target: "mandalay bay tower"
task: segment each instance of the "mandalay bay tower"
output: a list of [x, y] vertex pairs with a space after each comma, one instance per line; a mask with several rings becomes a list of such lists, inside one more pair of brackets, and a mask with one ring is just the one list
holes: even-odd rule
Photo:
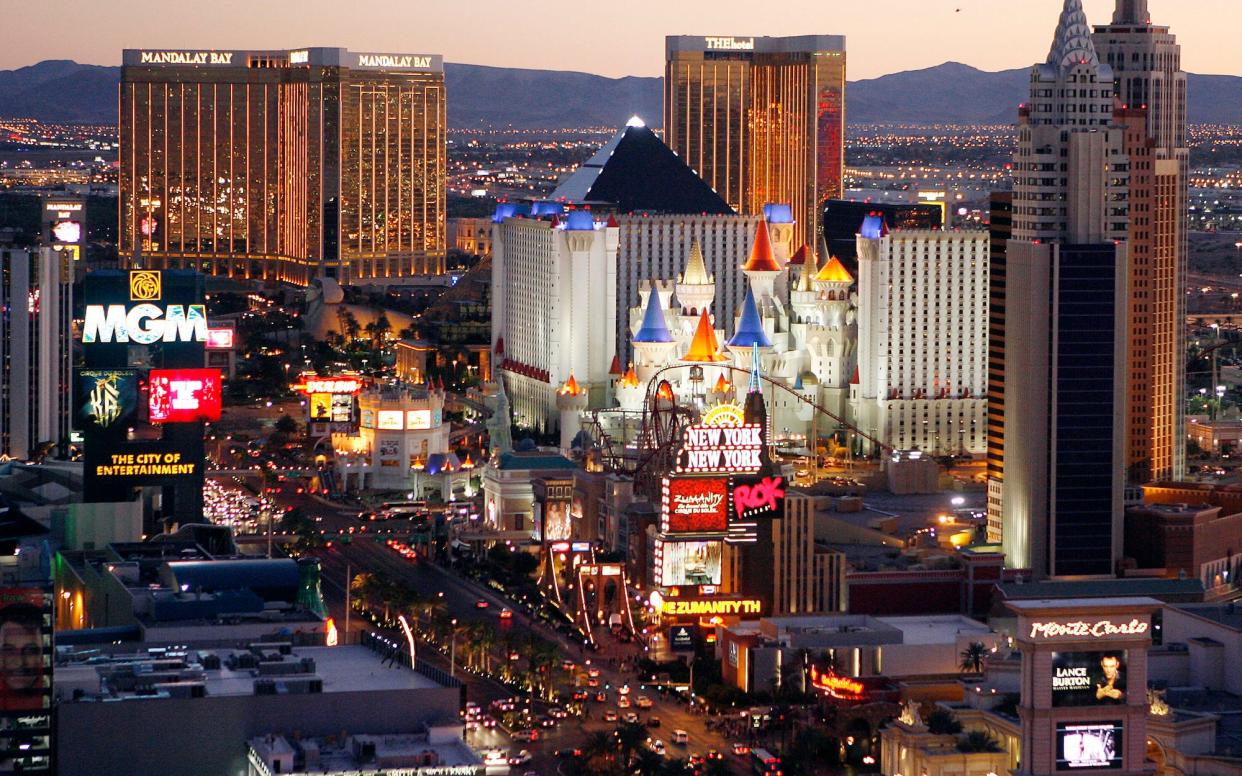
[[120, 171], [119, 238], [121, 256], [145, 267], [193, 269], [208, 273], [305, 285], [322, 276], [344, 283], [400, 283], [404, 278], [444, 272], [445, 232], [445, 92], [442, 56], [355, 52], [335, 47], [261, 51], [125, 50], [119, 98]]
[[664, 126], [667, 144], [737, 212], [762, 215], [764, 204], [775, 203], [789, 204], [798, 223], [793, 248], [817, 244], [820, 214], [827, 199], [841, 199], [844, 155], [846, 53], [844, 36], [809, 35], [789, 37], [743, 37], [667, 36], [664, 106]]

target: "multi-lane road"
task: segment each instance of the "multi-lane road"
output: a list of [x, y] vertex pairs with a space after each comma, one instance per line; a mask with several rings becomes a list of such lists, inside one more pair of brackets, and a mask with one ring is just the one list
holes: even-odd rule
[[[291, 482], [273, 496], [281, 507], [296, 506], [315, 519], [326, 534], [344, 534], [353, 529], [350, 543], [333, 542], [332, 547], [316, 551], [321, 563], [324, 595], [339, 629], [345, 625], [345, 593], [349, 576], [365, 572], [379, 572], [407, 584], [424, 596], [441, 595], [448, 613], [462, 623], [489, 621], [501, 634], [507, 629], [532, 632], [558, 646], [564, 659], [583, 665], [588, 659], [600, 672], [601, 688], [610, 687], [606, 703], [589, 702], [589, 718], [564, 720], [535, 743], [511, 742], [503, 731], [482, 729], [470, 732], [470, 743], [480, 750], [503, 748], [515, 753], [524, 748], [532, 753], [533, 761], [514, 772], [555, 773], [557, 749], [579, 747], [591, 731], [615, 729], [617, 723], [602, 720], [606, 709], [626, 713], [617, 707], [617, 688], [628, 683], [632, 696], [645, 695], [654, 702], [650, 710], [632, 708], [643, 722], [657, 716], [661, 726], [651, 730], [651, 736], [668, 744], [668, 757], [685, 757], [691, 753], [704, 754], [712, 748], [729, 754], [732, 742], [707, 729], [707, 717], [693, 712], [682, 700], [664, 697], [653, 688], [642, 689], [633, 671], [622, 672], [618, 666], [639, 649], [631, 645], [622, 645], [607, 634], [599, 635], [602, 649], [599, 653], [583, 652], [580, 645], [528, 616], [498, 593], [421, 557], [411, 560], [372, 537], [384, 524], [358, 520], [357, 508], [349, 509], [297, 491]], [[467, 685], [467, 700], [486, 709], [495, 700], [511, 696], [511, 691], [494, 681], [461, 670], [459, 652], [456, 673]], [[448, 659], [426, 648], [419, 656], [448, 671]], [[670, 744], [673, 729], [686, 730], [690, 737], [684, 747]], [[728, 754], [736, 773], [748, 772], [743, 761]], [[353, 631], [370, 626], [355, 616], [350, 618]], [[500, 619], [500, 611], [507, 607], [513, 611], [512, 619]], [[488, 602], [485, 609], [475, 605], [481, 600]]]

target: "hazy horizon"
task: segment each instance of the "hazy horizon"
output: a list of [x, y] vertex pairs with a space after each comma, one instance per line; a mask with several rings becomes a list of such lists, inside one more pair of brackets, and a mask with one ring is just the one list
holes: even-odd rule
[[[29, 2], [5, 10], [8, 41], [0, 53], [0, 69], [16, 69], [50, 59], [69, 59], [85, 64], [118, 65], [123, 48], [291, 48], [320, 45], [362, 50], [442, 54], [450, 62], [501, 67], [575, 71], [614, 77], [662, 75], [665, 34], [772, 35], [845, 34], [849, 79], [855, 81], [957, 61], [988, 72], [1021, 68], [1045, 58], [1063, 0], [936, 0], [889, 0], [883, 12], [840, 0], [790, 0], [779, 15], [757, 16], [752, 4], [726, 0], [688, 0], [674, 5], [655, 0], [629, 0], [626, 13], [578, 15], [546, 0], [537, 0], [521, 5], [495, 0], [474, 0], [468, 4], [429, 0], [417, 4], [387, 0], [357, 0], [347, 6], [331, 0], [214, 0], [212, 12], [204, 15], [201, 4], [177, 0], [64, 0], [59, 5], [54, 35], [47, 10]], [[1149, 0], [1153, 22], [1170, 27], [1183, 47], [1183, 69], [1193, 73], [1242, 76], [1242, 57], [1233, 40], [1233, 25], [1219, 23], [1224, 19], [1242, 20], [1237, 0]], [[1091, 24], [1109, 23], [1115, 0], [1083, 0]]]

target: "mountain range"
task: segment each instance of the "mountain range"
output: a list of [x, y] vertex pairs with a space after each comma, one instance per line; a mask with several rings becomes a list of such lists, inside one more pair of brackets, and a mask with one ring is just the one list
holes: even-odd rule
[[[449, 124], [455, 128], [511, 126], [526, 129], [621, 125], [635, 113], [655, 127], [662, 118], [662, 79], [658, 77], [611, 78], [579, 72], [521, 69], [450, 63], [445, 65]], [[954, 61], [938, 66], [852, 82], [847, 87], [847, 116], [850, 123], [910, 123], [1007, 124], [1015, 122], [1017, 105], [1027, 98], [1028, 67], [989, 73]], [[118, 67], [83, 65], [67, 60], [50, 60], [14, 70], [0, 71], [0, 118], [25, 117], [54, 122], [115, 123]], [[1242, 77], [1192, 74], [1188, 76], [1189, 122], [1193, 123], [1242, 124]]]

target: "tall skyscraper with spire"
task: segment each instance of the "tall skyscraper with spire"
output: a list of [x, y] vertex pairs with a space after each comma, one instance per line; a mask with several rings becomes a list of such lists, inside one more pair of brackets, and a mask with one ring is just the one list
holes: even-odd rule
[[1180, 69], [1180, 47], [1167, 27], [1152, 25], [1146, 0], [1118, 0], [1111, 24], [1096, 27], [1093, 39], [1101, 60], [1112, 68], [1119, 109], [1117, 121], [1126, 127], [1126, 151], [1131, 168], [1129, 245], [1130, 327], [1126, 457], [1128, 478], [1133, 484], [1181, 478], [1185, 470], [1184, 359], [1185, 282], [1186, 278], [1188, 150], [1186, 146], [1186, 74]]
[[1065, 0], [1047, 60], [1032, 67], [1029, 100], [1019, 112], [1019, 142], [1014, 165], [1013, 234], [1007, 245], [1004, 408], [1005, 452], [1002, 498], [1003, 543], [1009, 564], [1032, 569], [1036, 577], [1110, 575], [1121, 552], [1128, 295], [1126, 240], [1128, 233], [1128, 168], [1123, 131], [1113, 124], [1113, 69], [1099, 59], [1080, 0]]

